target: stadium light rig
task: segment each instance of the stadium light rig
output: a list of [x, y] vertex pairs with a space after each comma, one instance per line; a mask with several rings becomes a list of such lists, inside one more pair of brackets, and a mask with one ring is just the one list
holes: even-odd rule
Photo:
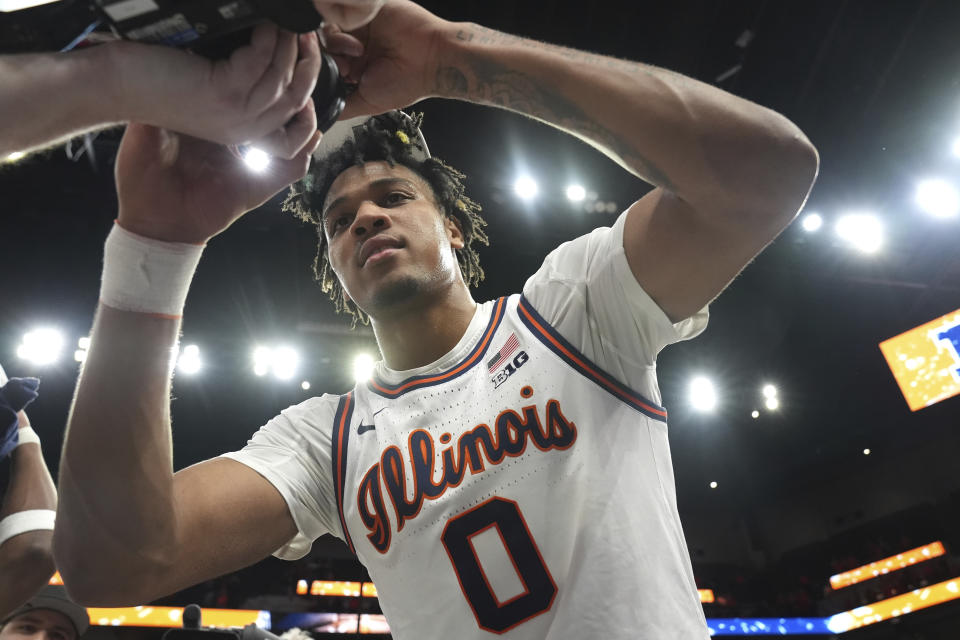
[[817, 231], [822, 227], [823, 221], [822, 217], [816, 213], [810, 213], [803, 218], [802, 223], [802, 227], [806, 232], [813, 233]]
[[202, 361], [200, 357], [200, 351], [198, 346], [194, 344], [190, 344], [183, 347], [177, 359], [177, 368], [180, 372], [188, 375], [192, 375], [198, 373], [202, 367]]
[[64, 344], [64, 337], [58, 330], [51, 328], [38, 328], [24, 334], [21, 344], [17, 347], [16, 354], [19, 358], [40, 366], [54, 364], [59, 358]]
[[846, 242], [863, 253], [870, 254], [876, 253], [882, 246], [884, 241], [883, 225], [875, 215], [857, 212], [843, 215], [837, 222], [835, 229], [837, 235]]
[[537, 196], [539, 192], [539, 188], [536, 182], [529, 176], [524, 175], [517, 178], [514, 183], [514, 193], [521, 199], [527, 201], [531, 200]]
[[697, 376], [691, 381], [689, 391], [690, 402], [694, 409], [703, 412], [710, 412], [714, 410], [718, 403], [717, 393], [713, 384], [708, 378], [701, 376]]
[[262, 150], [254, 147], [250, 147], [243, 152], [243, 159], [248, 168], [255, 172], [262, 172], [270, 165], [270, 156]]
[[566, 187], [566, 197], [573, 202], [582, 202], [586, 197], [586, 190], [582, 185], [576, 184], [571, 184]]
[[919, 208], [933, 217], [942, 219], [955, 218], [960, 212], [960, 195], [955, 187], [943, 179], [928, 179], [918, 182], [915, 195], [915, 201]]

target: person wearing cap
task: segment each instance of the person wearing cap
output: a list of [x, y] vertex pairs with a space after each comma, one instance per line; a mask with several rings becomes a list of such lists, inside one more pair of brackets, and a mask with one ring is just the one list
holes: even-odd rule
[[[173, 473], [170, 451], [169, 380], [186, 293], [205, 243], [272, 194], [283, 180], [304, 175], [308, 159], [281, 165], [275, 178], [252, 180], [209, 145], [184, 140], [177, 158], [164, 158], [150, 127], [130, 126], [116, 161], [120, 214], [105, 246], [103, 283], [90, 352], [80, 378], [63, 455], [55, 555], [69, 590], [83, 602], [111, 605], [139, 603], [253, 563], [271, 553], [288, 560], [304, 556], [315, 538], [328, 532], [344, 540], [368, 568], [395, 638], [708, 638], [677, 510], [666, 424], [655, 375], [656, 355], [667, 344], [694, 337], [706, 327], [708, 302], [796, 216], [819, 167], [816, 150], [787, 118], [695, 80], [661, 69], [519, 38], [469, 23], [450, 23], [408, 1], [389, 0], [369, 26], [352, 34], [364, 52], [337, 61], [355, 87], [339, 124], [320, 141], [312, 168], [291, 190], [285, 206], [316, 226], [316, 275], [338, 309], [373, 327], [383, 358], [370, 381], [341, 396], [323, 395], [289, 408], [260, 429], [244, 449]], [[575, 135], [655, 187], [621, 214], [615, 223], [558, 246], [518, 292], [478, 304], [468, 288], [483, 276], [475, 248], [487, 240], [477, 204], [467, 196], [463, 175], [430, 154], [418, 120], [395, 111], [430, 96], [513, 110]]]
[[84, 634], [89, 626], [89, 616], [87, 610], [70, 599], [64, 587], [60, 585], [46, 585], [21, 606], [2, 618], [0, 625], [0, 640], [76, 640]]
[[23, 409], [36, 398], [39, 381], [35, 378], [8, 378], [0, 366], [0, 459], [9, 458], [11, 467], [10, 477], [0, 509], [0, 619], [22, 604], [48, 581], [55, 571], [52, 552], [52, 530], [54, 526], [57, 492], [44, 460], [39, 439]]

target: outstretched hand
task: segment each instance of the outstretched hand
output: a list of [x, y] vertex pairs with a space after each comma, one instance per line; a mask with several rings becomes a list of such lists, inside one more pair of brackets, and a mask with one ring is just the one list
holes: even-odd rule
[[374, 19], [368, 25], [347, 33], [336, 24], [324, 25], [325, 48], [335, 58], [342, 75], [347, 81], [356, 85], [356, 90], [349, 96], [341, 119], [382, 113], [392, 109], [403, 108], [435, 94], [436, 78], [442, 40], [452, 25], [409, 0], [387, 0]]
[[[318, 38], [314, 33], [298, 35], [280, 30], [265, 22], [254, 29], [250, 44], [235, 50], [228, 59], [215, 61], [168, 47], [127, 42], [111, 43], [112, 66], [116, 71], [117, 94], [126, 120], [145, 123], [224, 144], [256, 143], [259, 148], [274, 156], [293, 159], [315, 132], [304, 127], [304, 114], [322, 64]], [[288, 125], [291, 121], [300, 127]]]
[[246, 212], [259, 206], [284, 187], [304, 176], [309, 166], [311, 154], [319, 143], [321, 135], [316, 129], [316, 117], [311, 100], [299, 117], [308, 120], [305, 128], [315, 132], [291, 159], [274, 158], [264, 170], [256, 173], [225, 146], [143, 124], [130, 124], [123, 138], [116, 162], [116, 178], [119, 202], [118, 224], [131, 232], [163, 241], [200, 244], [224, 230]]

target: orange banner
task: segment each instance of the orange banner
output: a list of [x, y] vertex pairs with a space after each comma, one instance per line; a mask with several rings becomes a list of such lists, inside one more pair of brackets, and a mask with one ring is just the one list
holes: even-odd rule
[[942, 542], [937, 541], [875, 562], [852, 570], [831, 576], [830, 583], [834, 591], [890, 572], [899, 570], [907, 567], [946, 554]]
[[853, 609], [830, 617], [827, 624], [828, 628], [835, 633], [840, 633], [865, 626], [949, 601], [960, 598], [960, 577], [949, 580], [905, 594]]
[[911, 410], [915, 411], [950, 397], [960, 394], [960, 308], [939, 318], [880, 343], [879, 346]]
[[[177, 607], [145, 606], [124, 608], [87, 608], [91, 624], [102, 626], [170, 627], [182, 627], [182, 616], [183, 608]], [[243, 627], [252, 623], [262, 626], [269, 626], [269, 612], [256, 610], [222, 609], [203, 608], [202, 613], [202, 624], [206, 627]]]

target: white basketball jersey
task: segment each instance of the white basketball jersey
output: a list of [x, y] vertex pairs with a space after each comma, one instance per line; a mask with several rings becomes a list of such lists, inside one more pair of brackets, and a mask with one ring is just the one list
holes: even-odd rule
[[393, 634], [398, 640], [509, 639], [701, 639], [709, 637], [679, 520], [664, 410], [658, 403], [654, 359], [664, 345], [695, 336], [706, 326], [707, 310], [674, 325], [637, 283], [623, 252], [624, 214], [612, 228], [601, 228], [555, 249], [524, 288], [524, 293], [482, 304], [456, 347], [436, 362], [409, 372], [390, 371], [380, 363], [376, 377], [345, 395], [316, 397], [289, 408], [260, 429], [242, 451], [224, 455], [250, 466], [272, 483], [286, 500], [299, 533], [274, 554], [287, 560], [304, 556], [315, 538], [328, 532], [344, 539], [370, 572]]
[[664, 409], [638, 395], [592, 364], [546, 323], [524, 297], [517, 295], [491, 302], [487, 327], [466, 358], [444, 372], [389, 384], [375, 378], [340, 399], [332, 428], [334, 488], [344, 539], [370, 572], [392, 631], [396, 638], [489, 638], [493, 633], [508, 638], [699, 638], [708, 636], [674, 500], [663, 475], [670, 467]]

